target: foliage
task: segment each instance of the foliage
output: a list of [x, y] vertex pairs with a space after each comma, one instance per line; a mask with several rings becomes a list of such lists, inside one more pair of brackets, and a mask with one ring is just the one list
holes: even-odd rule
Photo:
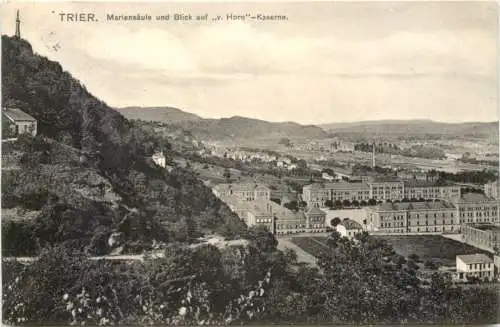
[[162, 150], [169, 156], [171, 147], [167, 140], [151, 126], [129, 121], [88, 92], [84, 87], [58, 64], [33, 53], [30, 45], [25, 40], [2, 36], [2, 102], [15, 104], [38, 120], [38, 134], [35, 138], [24, 134], [12, 146], [11, 152], [20, 154], [20, 170], [2, 176], [2, 202], [5, 207], [41, 211], [32, 225], [32, 233], [43, 248], [70, 241], [92, 253], [110, 252], [114, 248], [105, 245], [109, 236], [114, 233], [120, 234], [124, 251], [135, 252], [149, 249], [154, 241], [168, 242], [172, 240], [189, 241], [201, 235], [202, 231], [212, 231], [230, 238], [245, 236], [245, 224], [221, 202], [187, 169], [177, 167], [168, 171], [154, 165], [150, 157], [157, 150]]

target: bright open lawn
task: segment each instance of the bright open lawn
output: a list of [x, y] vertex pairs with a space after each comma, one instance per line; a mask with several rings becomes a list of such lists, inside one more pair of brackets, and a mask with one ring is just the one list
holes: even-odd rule
[[394, 248], [397, 253], [406, 257], [414, 253], [418, 255], [422, 261], [433, 258], [439, 259], [443, 265], [454, 266], [455, 264], [456, 255], [480, 253], [490, 254], [487, 252], [476, 248], [472, 246], [437, 235], [383, 235], [373, 237], [384, 239], [388, 241]]

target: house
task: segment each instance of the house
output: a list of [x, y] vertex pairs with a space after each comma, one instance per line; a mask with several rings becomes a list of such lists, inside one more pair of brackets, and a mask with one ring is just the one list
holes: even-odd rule
[[235, 196], [242, 199], [246, 201], [250, 201], [263, 199], [268, 200], [270, 199], [271, 191], [269, 188], [263, 185], [255, 183], [232, 183], [228, 184], [219, 184], [215, 186], [212, 190], [214, 194], [218, 197], [225, 196]]
[[491, 258], [484, 254], [471, 254], [467, 255], [456, 255], [456, 270], [458, 275], [458, 279], [462, 281], [466, 281], [472, 277], [478, 278], [482, 280], [492, 280], [494, 276], [494, 263]]
[[165, 168], [166, 166], [166, 158], [163, 153], [164, 152], [160, 152], [153, 154], [152, 159], [155, 163], [161, 167]]
[[326, 231], [326, 222], [325, 224], [326, 217], [326, 213], [318, 208], [314, 206], [313, 206], [306, 212], [305, 212], [307, 228], [312, 232], [322, 232]]
[[452, 232], [458, 232], [461, 224], [458, 215], [457, 207], [452, 203], [440, 200], [432, 202], [416, 202], [386, 203], [373, 207], [364, 208], [367, 214], [367, 225], [371, 231], [378, 231], [388, 233], [415, 233], [430, 232], [435, 233]]
[[346, 219], [340, 223], [336, 226], [336, 230], [340, 233], [342, 237], [352, 238], [357, 234], [362, 233], [363, 230], [361, 225], [357, 222], [353, 220], [349, 219]]
[[[11, 137], [16, 137], [22, 134], [27, 133], [33, 136], [37, 135], [37, 120], [31, 116], [20, 109], [8, 107], [10, 108], [2, 107], [2, 114], [3, 124], [5, 120], [8, 125], [8, 130], [7, 135], [4, 134], [4, 136]], [[2, 133], [6, 132], [2, 128]]]

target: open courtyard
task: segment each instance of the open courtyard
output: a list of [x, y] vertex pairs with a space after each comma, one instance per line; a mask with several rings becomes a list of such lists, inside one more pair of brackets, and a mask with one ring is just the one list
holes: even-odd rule
[[439, 260], [443, 265], [450, 266], [454, 266], [455, 264], [456, 255], [480, 253], [484, 253], [488, 255], [490, 253], [474, 247], [439, 235], [384, 235], [382, 236], [371, 236], [373, 237], [383, 239], [389, 242], [397, 253], [406, 257], [412, 254], [417, 254], [422, 261], [429, 259]]
[[[448, 266], [454, 266], [456, 255], [467, 254], [482, 253], [489, 254], [488, 252], [454, 240], [437, 235], [377, 235], [372, 237], [386, 240], [394, 249], [397, 253], [408, 258], [412, 254], [417, 254], [422, 262], [431, 259], [438, 261], [443, 265]], [[306, 252], [318, 258], [321, 253], [328, 250], [327, 237], [310, 237], [303, 236], [299, 237], [293, 237], [291, 241]]]

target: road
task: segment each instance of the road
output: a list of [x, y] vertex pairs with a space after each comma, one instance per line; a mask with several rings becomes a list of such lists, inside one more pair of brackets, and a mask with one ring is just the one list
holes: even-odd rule
[[293, 243], [291, 241], [289, 238], [279, 238], [278, 241], [278, 249], [282, 251], [286, 249], [291, 249], [295, 251], [297, 255], [297, 261], [309, 264], [314, 267], [318, 267], [317, 262], [317, 258], [306, 252], [299, 247]]

